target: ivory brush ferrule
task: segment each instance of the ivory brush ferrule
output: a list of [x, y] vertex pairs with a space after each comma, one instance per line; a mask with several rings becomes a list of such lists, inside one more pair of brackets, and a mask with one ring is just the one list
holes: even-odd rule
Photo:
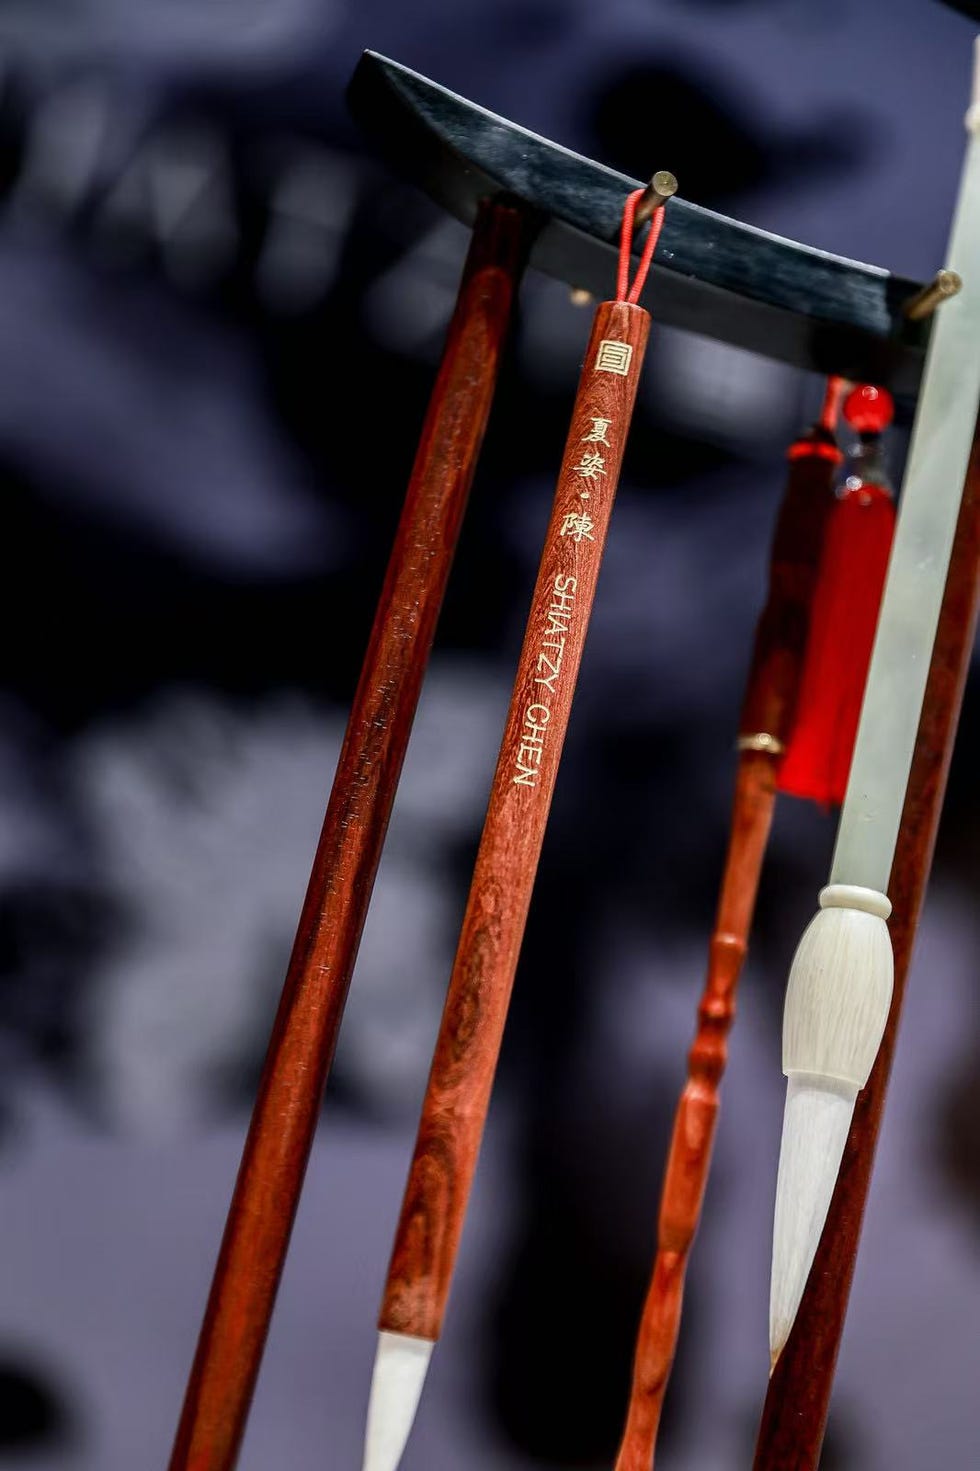
[[973, 103], [967, 115], [968, 142], [947, 256], [948, 268], [963, 277], [963, 288], [936, 315], [925, 365], [892, 551], [828, 888], [821, 897], [822, 909], [803, 937], [790, 975], [784, 1031], [784, 1068], [789, 1078], [777, 1187], [770, 1308], [770, 1353], [774, 1365], [789, 1335], [823, 1229], [857, 1095], [871, 1072], [886, 1021], [893, 979], [893, 958], [885, 921], [891, 907], [883, 892], [891, 870], [980, 401], [980, 48], [978, 44]]
[[[440, 1333], [476, 1165], [515, 974], [571, 706], [649, 330], [649, 315], [640, 307], [619, 301], [599, 305], [587, 350], [451, 978], [425, 1098], [380, 1315], [381, 1341], [372, 1392], [364, 1471], [395, 1471], [414, 1418], [428, 1357], [420, 1344], [434, 1345]], [[413, 1343], [412, 1371], [402, 1372]]]

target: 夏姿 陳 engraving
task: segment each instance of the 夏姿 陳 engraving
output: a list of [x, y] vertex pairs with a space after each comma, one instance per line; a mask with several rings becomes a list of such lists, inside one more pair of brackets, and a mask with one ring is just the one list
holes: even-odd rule
[[[551, 713], [549, 699], [555, 695], [563, 661], [566, 640], [574, 608], [577, 579], [571, 575], [560, 574], [555, 577], [543, 640], [537, 659], [534, 683], [540, 690], [539, 700], [530, 702], [525, 712], [515, 764], [514, 785], [537, 787], [544, 743]], [[584, 503], [591, 498], [590, 485], [595, 485], [607, 474], [604, 455], [598, 450], [583, 450], [580, 460], [572, 469], [579, 478], [578, 499], [584, 504], [564, 515], [559, 531], [561, 537], [569, 537], [578, 545], [585, 539], [593, 543], [595, 524]], [[608, 340], [600, 344], [594, 370], [628, 373], [632, 355], [632, 345]], [[598, 415], [589, 415], [590, 429], [580, 438], [583, 444], [612, 446], [608, 436], [614, 420]]]

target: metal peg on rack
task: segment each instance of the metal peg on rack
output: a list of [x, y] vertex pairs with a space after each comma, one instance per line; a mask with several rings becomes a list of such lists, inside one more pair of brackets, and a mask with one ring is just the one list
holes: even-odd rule
[[640, 225], [650, 219], [656, 211], [664, 206], [668, 200], [676, 194], [678, 187], [678, 182], [674, 174], [664, 169], [654, 174], [637, 206], [635, 217], [636, 224]]
[[941, 269], [930, 282], [904, 304], [903, 311], [907, 319], [914, 321], [922, 320], [930, 316], [942, 302], [959, 293], [963, 284], [962, 278], [955, 270]]

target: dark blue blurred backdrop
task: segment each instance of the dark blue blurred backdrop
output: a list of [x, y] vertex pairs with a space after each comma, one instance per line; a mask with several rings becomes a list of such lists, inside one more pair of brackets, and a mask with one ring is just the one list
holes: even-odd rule
[[[134, 1471], [164, 1466], [334, 760], [465, 247], [465, 232], [377, 164], [344, 116], [343, 89], [362, 47], [378, 48], [496, 111], [635, 175], [673, 168], [687, 197], [787, 235], [922, 278], [940, 266], [959, 165], [970, 62], [971, 23], [930, 0], [299, 0], [4, 0], [0, 8], [0, 466], [4, 486], [2, 722], [0, 726], [0, 1463], [42, 1471]], [[657, 330], [609, 546], [454, 1297], [405, 1471], [609, 1467], [625, 1400], [632, 1338], [649, 1267], [664, 1145], [690, 1039], [728, 816], [735, 721], [788, 441], [820, 401], [817, 381], [697, 338]], [[533, 276], [471, 506], [385, 857], [241, 1468], [357, 1466], [381, 1283], [588, 321], [558, 284]], [[825, 1457], [825, 1471], [913, 1471], [980, 1461], [977, 1008], [980, 789], [971, 757], [980, 711], [971, 690], [930, 904], [920, 943]], [[722, 1471], [747, 1466], [764, 1388], [770, 1223], [781, 1109], [779, 1006], [790, 952], [826, 871], [833, 821], [787, 800], [777, 823], [726, 1081], [722, 1124], [659, 1463], [662, 1471]]]

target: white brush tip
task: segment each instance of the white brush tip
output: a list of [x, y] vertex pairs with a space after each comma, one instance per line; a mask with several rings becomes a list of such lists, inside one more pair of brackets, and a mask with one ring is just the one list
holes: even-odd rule
[[368, 1413], [363, 1471], [397, 1471], [415, 1419], [434, 1345], [431, 1341], [412, 1336], [381, 1331], [373, 1374]]
[[788, 1079], [776, 1196], [770, 1305], [770, 1348], [773, 1367], [789, 1337], [818, 1246], [834, 1190], [858, 1090], [851, 1084], [795, 1072]]

